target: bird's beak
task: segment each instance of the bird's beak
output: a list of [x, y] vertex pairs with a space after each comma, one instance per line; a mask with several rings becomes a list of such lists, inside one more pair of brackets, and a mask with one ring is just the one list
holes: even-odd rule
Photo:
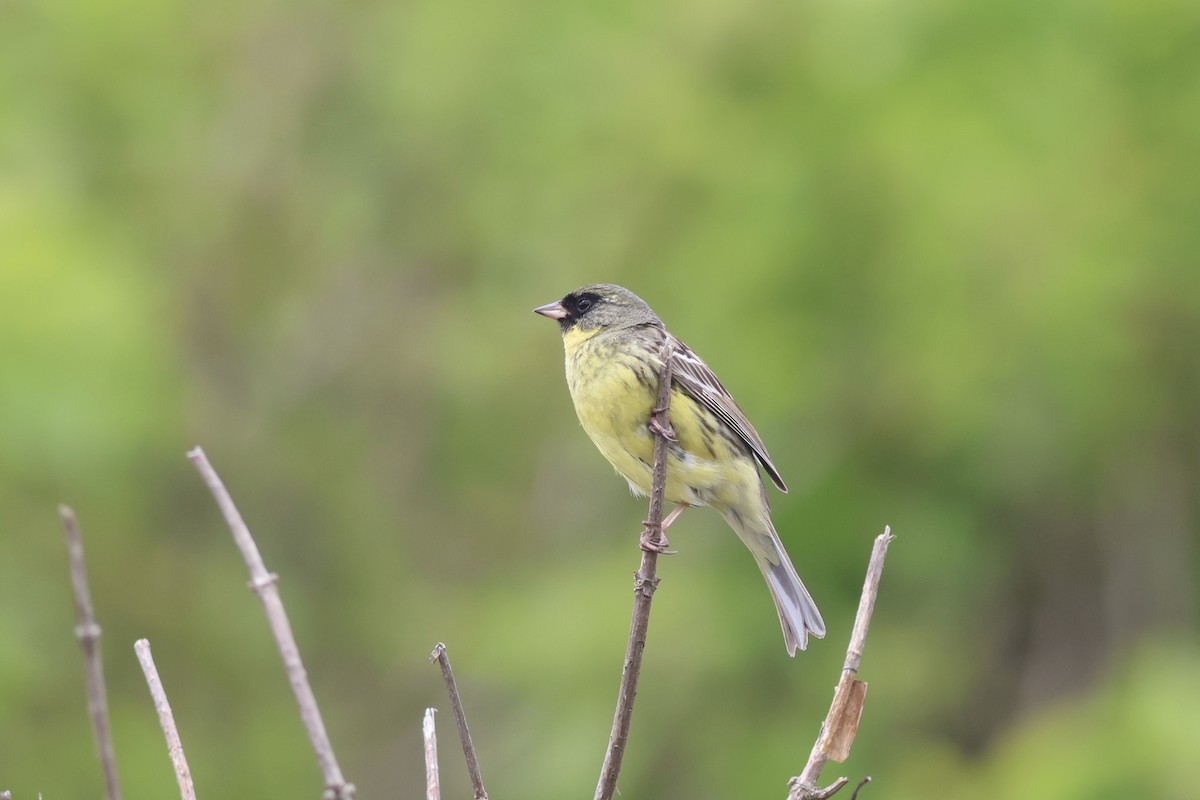
[[568, 312], [559, 301], [546, 304], [532, 310], [536, 313], [552, 319], [559, 320], [563, 319], [568, 316]]

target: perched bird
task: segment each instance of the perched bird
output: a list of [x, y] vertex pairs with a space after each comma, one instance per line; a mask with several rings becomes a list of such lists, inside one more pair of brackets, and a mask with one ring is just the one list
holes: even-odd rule
[[534, 308], [535, 312], [559, 322], [564, 344], [567, 382], [579, 420], [595, 445], [637, 495], [646, 496], [651, 490], [654, 440], [649, 421], [656, 403], [664, 347], [670, 345], [672, 374], [669, 416], [675, 439], [669, 441], [664, 500], [677, 506], [663, 521], [664, 530], [688, 506], [710, 506], [719, 512], [752, 553], [767, 582], [779, 616], [789, 656], [806, 648], [808, 634], [823, 638], [826, 627], [812, 599], [797, 574], [772, 524], [766, 491], [757, 468], [761, 465], [781, 492], [788, 491], [757, 432], [710, 368], [683, 343], [673, 336], [645, 302], [629, 290], [613, 284], [591, 284], [570, 292], [562, 300]]

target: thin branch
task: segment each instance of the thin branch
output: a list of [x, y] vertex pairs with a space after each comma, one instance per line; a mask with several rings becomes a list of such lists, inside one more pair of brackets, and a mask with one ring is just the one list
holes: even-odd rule
[[435, 708], [426, 708], [424, 715], [422, 728], [424, 743], [427, 788], [426, 793], [426, 800], [440, 800], [440, 786], [435, 723]]
[[613, 797], [627, 744], [633, 708], [646, 640], [652, 597], [659, 583], [656, 573], [657, 558], [666, 543], [662, 527], [668, 441], [674, 438], [670, 423], [669, 411], [671, 382], [672, 346], [668, 338], [663, 350], [657, 404], [651, 416], [650, 427], [655, 434], [654, 461], [648, 516], [642, 538], [642, 554], [640, 568], [635, 575], [632, 619], [612, 729], [595, 795], [595, 800], [609, 800]]
[[345, 780], [334, 754], [278, 590], [278, 576], [268, 571], [249, 530], [225, 487], [200, 447], [196, 447], [187, 454], [216, 500], [249, 570], [251, 587], [258, 595], [263, 605], [268, 622], [283, 660], [286, 672], [300, 710], [300, 716], [310, 738], [325, 785], [323, 800], [353, 800], [355, 786]]
[[859, 783], [852, 794], [850, 800], [858, 800], [859, 791], [872, 781], [872, 776], [865, 776]]
[[888, 546], [893, 537], [888, 526], [875, 540], [841, 676], [836, 688], [831, 706], [809, 758], [800, 776], [790, 779], [788, 800], [822, 800], [833, 795], [849, 782], [844, 776], [824, 789], [818, 788], [820, 773], [827, 760], [844, 761], [848, 756], [857, 731], [868, 683], [855, 679], [862, 660], [866, 637], [874, 608]]
[[168, 753], [176, 774], [182, 800], [195, 800], [196, 796], [191, 775], [178, 733], [171, 708], [154, 662], [148, 640], [140, 639], [135, 642], [134, 649], [144, 674], [168, 747]]
[[88, 584], [81, 533], [73, 510], [65, 505], [60, 505], [58, 511], [65, 530], [70, 573], [73, 590], [77, 621], [75, 635], [83, 651], [85, 660], [85, 677], [89, 711], [93, 724], [99, 756], [105, 776], [107, 800], [121, 800], [122, 795], [117, 772], [107, 704], [100, 645], [101, 629], [96, 621]]
[[474, 793], [474, 800], [487, 800], [488, 796], [484, 787], [475, 750], [468, 727], [460, 697], [445, 645], [439, 642], [431, 653], [430, 661], [436, 661], [441, 669], [455, 718]]

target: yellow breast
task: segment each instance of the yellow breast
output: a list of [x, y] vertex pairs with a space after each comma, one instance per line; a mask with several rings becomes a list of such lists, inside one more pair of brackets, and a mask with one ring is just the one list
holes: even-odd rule
[[[567, 381], [580, 423], [602, 454], [627, 481], [635, 493], [648, 495], [651, 485], [654, 438], [647, 426], [657, 398], [657, 385], [660, 363], [656, 353], [621, 335], [569, 330], [564, 337]], [[712, 414], [674, 386], [669, 415], [678, 440], [670, 444], [665, 499], [671, 503], [723, 506], [740, 502], [748, 487], [758, 491], [759, 481], [755, 464], [719, 426]]]

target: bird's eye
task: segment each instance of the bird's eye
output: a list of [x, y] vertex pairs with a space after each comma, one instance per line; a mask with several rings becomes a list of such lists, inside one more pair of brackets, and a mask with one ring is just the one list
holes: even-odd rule
[[576, 308], [579, 313], [583, 313], [589, 310], [593, 306], [593, 302], [590, 298], [584, 297], [579, 299], [576, 304]]

